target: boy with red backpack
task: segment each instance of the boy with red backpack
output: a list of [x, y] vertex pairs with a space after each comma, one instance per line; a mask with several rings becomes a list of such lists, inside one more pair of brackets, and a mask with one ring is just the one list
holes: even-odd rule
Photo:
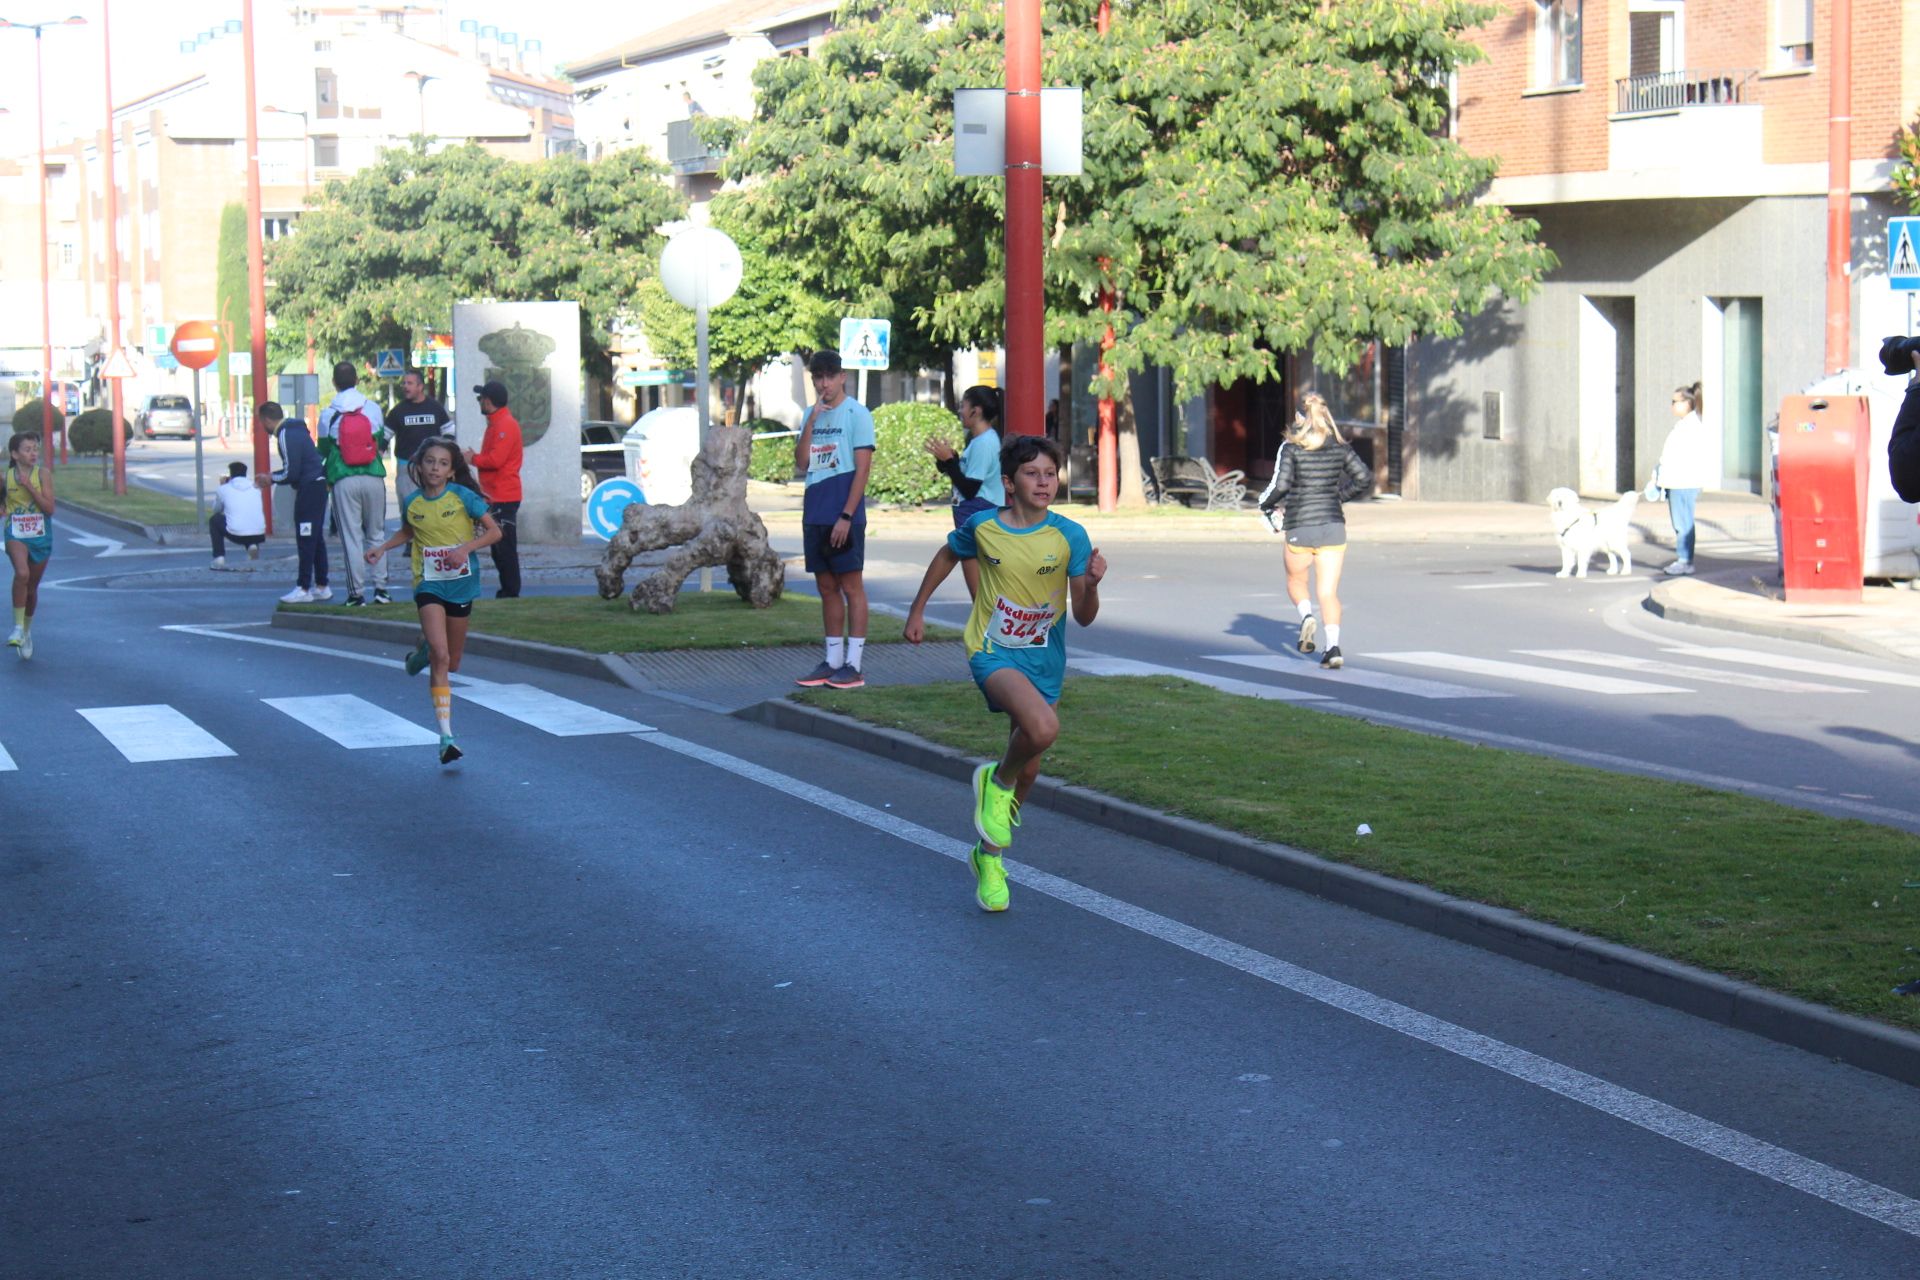
[[340, 361], [333, 368], [334, 399], [320, 414], [318, 446], [332, 492], [335, 516], [351, 577], [347, 605], [391, 604], [387, 586], [387, 563], [384, 555], [369, 566], [364, 552], [385, 541], [386, 471], [383, 459], [389, 440], [381, 409], [357, 389], [358, 373], [352, 362]]

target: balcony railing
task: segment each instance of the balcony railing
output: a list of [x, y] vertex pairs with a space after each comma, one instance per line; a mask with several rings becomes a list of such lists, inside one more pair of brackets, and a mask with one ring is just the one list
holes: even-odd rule
[[1628, 77], [1616, 81], [1618, 114], [1666, 112], [1695, 107], [1738, 105], [1745, 101], [1745, 87], [1758, 73], [1750, 69], [1716, 70], [1687, 69]]
[[717, 171], [721, 157], [711, 153], [707, 144], [698, 136], [692, 119], [669, 122], [667, 127], [668, 165], [678, 174], [708, 173]]

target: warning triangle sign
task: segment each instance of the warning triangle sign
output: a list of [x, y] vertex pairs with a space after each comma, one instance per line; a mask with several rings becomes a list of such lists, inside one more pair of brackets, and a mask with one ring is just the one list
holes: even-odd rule
[[101, 370], [101, 377], [108, 379], [124, 379], [136, 376], [135, 372], [124, 348], [116, 348], [112, 353]]
[[1889, 276], [1897, 278], [1903, 277], [1910, 278], [1920, 277], [1920, 257], [1916, 253], [1909, 224], [1901, 223], [1889, 264]]

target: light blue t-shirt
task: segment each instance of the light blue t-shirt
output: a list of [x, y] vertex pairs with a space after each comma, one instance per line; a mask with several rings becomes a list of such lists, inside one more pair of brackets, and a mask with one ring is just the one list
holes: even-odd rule
[[[856, 464], [856, 450], [876, 447], [872, 416], [865, 406], [848, 396], [831, 410], [818, 410], [814, 415], [803, 501], [803, 523], [832, 524], [846, 508], [846, 499], [850, 496]], [[856, 512], [856, 522], [864, 518], [864, 495], [862, 508]]]
[[1006, 504], [1001, 467], [1002, 442], [998, 432], [989, 428], [968, 442], [960, 458], [961, 470], [964, 476], [982, 481], [974, 497], [990, 502], [995, 509]]

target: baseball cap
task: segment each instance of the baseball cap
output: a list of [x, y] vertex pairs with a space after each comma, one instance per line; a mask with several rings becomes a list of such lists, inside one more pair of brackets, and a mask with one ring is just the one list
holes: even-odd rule
[[474, 394], [484, 397], [498, 407], [506, 407], [509, 403], [509, 394], [504, 384], [498, 381], [489, 381], [484, 384], [473, 388]]

